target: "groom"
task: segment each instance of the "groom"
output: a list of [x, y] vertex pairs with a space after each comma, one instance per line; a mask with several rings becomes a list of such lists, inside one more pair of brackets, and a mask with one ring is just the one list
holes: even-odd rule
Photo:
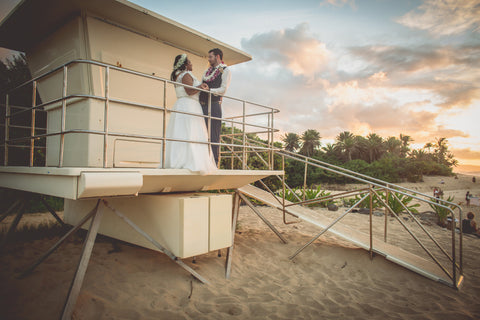
[[[222, 118], [221, 102], [222, 104], [222, 97], [225, 93], [230, 83], [231, 76], [230, 71], [223, 62], [223, 53], [220, 49], [216, 48], [210, 50], [208, 54], [208, 59], [210, 66], [205, 72], [203, 76], [203, 83], [208, 85], [211, 96], [211, 117]], [[220, 141], [221, 125], [222, 120], [211, 119], [211, 142], [217, 143]], [[200, 103], [201, 103], [204, 115], [208, 115], [208, 104], [209, 94], [205, 92], [200, 92]], [[219, 155], [219, 145], [212, 145], [212, 150], [214, 158], [218, 167]], [[208, 128], [208, 118], [205, 118], [206, 123]]]

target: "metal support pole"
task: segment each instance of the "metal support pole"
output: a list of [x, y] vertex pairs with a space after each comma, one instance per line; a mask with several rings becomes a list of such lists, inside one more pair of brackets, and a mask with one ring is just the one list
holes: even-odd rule
[[[231, 170], [235, 169], [234, 168], [234, 150], [235, 152], [234, 146], [231, 151], [232, 151], [230, 159], [231, 159]], [[232, 126], [231, 129], [232, 134], [230, 142], [233, 146], [234, 142], [234, 124], [232, 121], [231, 126]]]
[[7, 242], [11, 235], [15, 230], [25, 211], [26, 210], [25, 201], [23, 201], [23, 202], [19, 207], [19, 209], [17, 213], [7, 232], [2, 240], [0, 244], [0, 250], [1, 250], [6, 246]]
[[4, 153], [4, 166], [8, 166], [8, 146], [9, 134], [10, 114], [9, 98], [9, 94], [6, 94], [6, 98], [5, 115], [5, 126]]
[[20, 200], [16, 200], [0, 217], [0, 222], [4, 220], [9, 214], [15, 210], [15, 209], [21, 202]]
[[59, 240], [45, 253], [35, 262], [18, 275], [17, 278], [22, 278], [30, 273], [49, 256], [72, 234], [82, 227], [97, 211], [99, 206], [100, 200], [98, 200], [94, 208], [82, 218], [78, 224], [70, 229], [63, 237]]
[[295, 258], [295, 257], [307, 247], [316, 240], [344, 217], [349, 213], [360, 203], [365, 200], [368, 196], [368, 194], [362, 198], [358, 201], [344, 213], [339, 217], [336, 219], [324, 229], [319, 233], [316, 235], [309, 241], [303, 246], [294, 253], [293, 255], [288, 258], [291, 260]]
[[[386, 206], [385, 209], [385, 211], [384, 216], [385, 214], [384, 227], [384, 242], [387, 242], [387, 234], [388, 222], [389, 210]], [[388, 189], [385, 190], [386, 194], [386, 202], [388, 205], [389, 201], [390, 193]], [[387, 183], [387, 188], [389, 188], [389, 186]]]
[[164, 247], [149, 235], [145, 232], [132, 221], [122, 213], [116, 209], [111, 206], [107, 201], [103, 199], [104, 205], [114, 212], [114, 213], [129, 225], [136, 231], [144, 237], [156, 247], [163, 253], [165, 254], [176, 263], [191, 274], [197, 279], [205, 284], [208, 284], [208, 281], [205, 279], [194, 270], [177, 257], [174, 254]]
[[108, 137], [109, 127], [108, 123], [109, 105], [109, 79], [110, 67], [106, 66], [108, 67], [105, 67], [105, 77], [104, 82], [105, 88], [105, 95], [104, 116], [104, 144], [103, 157], [104, 162], [103, 164], [104, 168], [107, 168], [108, 158]]
[[245, 149], [246, 143], [246, 131], [245, 133], [246, 127], [245, 123], [246, 121], [246, 110], [245, 101], [243, 101], [243, 108], [242, 127], [242, 170], [246, 170], [247, 165], [246, 152], [246, 147]]
[[98, 205], [93, 214], [89, 229], [83, 247], [81, 257], [76, 270], [75, 275], [70, 286], [66, 301], [63, 308], [61, 320], [70, 320], [72, 317], [73, 311], [83, 283], [84, 278], [91, 255], [102, 217], [104, 210], [98, 210]]
[[48, 203], [43, 196], [40, 199], [43, 204], [51, 214], [60, 224], [60, 225], [65, 226], [65, 224], [63, 220], [59, 217], [55, 211]]
[[36, 104], [36, 94], [37, 82], [33, 81], [32, 85], [33, 89], [32, 97], [32, 101], [31, 122], [31, 130], [30, 137], [31, 135], [30, 144], [30, 157], [29, 166], [33, 168], [34, 162], [34, 144], [35, 140], [34, 138], [35, 134], [36, 108], [35, 110]]
[[453, 284], [456, 289], [457, 285], [457, 277], [456, 258], [456, 249], [455, 232], [456, 228], [455, 227], [456, 223], [455, 220], [455, 216], [452, 210], [452, 278]]
[[370, 185], [370, 189], [369, 194], [370, 198], [369, 199], [369, 225], [370, 245], [370, 249], [369, 247], [370, 255], [370, 259], [373, 259], [373, 225], [372, 227], [373, 221], [373, 193], [372, 191], [373, 187], [374, 186]]
[[61, 131], [60, 138], [59, 159], [59, 167], [63, 167], [64, 153], [65, 135], [64, 133], [66, 125], [66, 103], [67, 87], [67, 83], [68, 67], [64, 65], [63, 70], [63, 82], [62, 99], [61, 120]]
[[305, 163], [304, 176], [303, 193], [303, 201], [305, 201], [306, 193], [307, 179], [308, 163], [308, 159], [307, 157]]
[[162, 153], [162, 168], [165, 169], [166, 153], [166, 142], [167, 144], [166, 137], [166, 131], [167, 121], [166, 123], [167, 115], [166, 96], [166, 80], [162, 83], [164, 84], [163, 89], [163, 134]]
[[234, 243], [236, 228], [239, 212], [240, 201], [241, 201], [238, 190], [236, 190], [233, 202], [232, 214], [233, 212], [232, 225], [232, 244], [227, 250], [225, 278], [229, 280], [231, 272], [232, 254], [233, 254]]
[[255, 207], [243, 194], [239, 193], [239, 194], [241, 198], [259, 217], [281, 240], [282, 242], [286, 244], [288, 242], [287, 241], [280, 233]]
[[207, 130], [208, 136], [208, 142], [209, 150], [210, 154], [213, 154], [212, 146], [211, 141], [211, 102], [211, 92], [209, 92], [208, 97], [208, 104], [207, 108], [208, 122]]

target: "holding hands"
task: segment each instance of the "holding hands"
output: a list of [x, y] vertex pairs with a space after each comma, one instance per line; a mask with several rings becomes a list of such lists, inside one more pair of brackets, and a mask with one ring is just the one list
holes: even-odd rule
[[201, 89], [205, 90], [209, 90], [209, 86], [205, 83], [202, 83], [200, 86]]

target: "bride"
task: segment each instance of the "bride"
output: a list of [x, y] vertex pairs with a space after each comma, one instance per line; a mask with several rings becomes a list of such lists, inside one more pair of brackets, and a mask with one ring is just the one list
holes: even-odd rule
[[[175, 90], [177, 98], [172, 110], [166, 133], [166, 137], [170, 139], [189, 140], [194, 142], [166, 141], [166, 168], [185, 168], [193, 171], [197, 171], [202, 175], [210, 173], [217, 169], [214, 159], [208, 144], [195, 142], [208, 142], [208, 134], [204, 119], [203, 117], [180, 113], [177, 112], [184, 112], [203, 116], [202, 108], [199, 102], [199, 91], [179, 85], [175, 85]], [[185, 53], [175, 57], [174, 66], [171, 76], [171, 80], [187, 85], [203, 89], [208, 90], [208, 85], [200, 83], [192, 73], [192, 64]]]

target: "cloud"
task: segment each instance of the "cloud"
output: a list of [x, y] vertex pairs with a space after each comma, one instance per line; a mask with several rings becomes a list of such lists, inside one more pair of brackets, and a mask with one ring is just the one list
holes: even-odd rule
[[351, 6], [354, 9], [356, 9], [355, 0], [325, 0], [320, 4], [323, 5], [332, 5], [338, 7], [342, 7], [347, 4]]
[[480, 32], [480, 0], [428, 0], [416, 9], [409, 12], [396, 20], [399, 23], [411, 28], [425, 30], [436, 36], [456, 35], [467, 31]]
[[[447, 113], [439, 111], [451, 109], [462, 113], [461, 106], [471, 106], [479, 97], [479, 88], [474, 85], [480, 81], [480, 46], [443, 47], [433, 45], [407, 46], [365, 46], [353, 47], [337, 52], [333, 51], [310, 32], [307, 24], [300, 24], [295, 27], [261, 33], [242, 40], [242, 48], [254, 56], [253, 61], [233, 67], [234, 82], [241, 85], [233, 87], [230, 94], [278, 108], [282, 111], [275, 116], [275, 126], [283, 132], [302, 132], [309, 128], [318, 130], [324, 139], [332, 139], [345, 129], [364, 136], [372, 131], [384, 136], [397, 136], [401, 133], [410, 135], [420, 143], [431, 141], [436, 137], [463, 139], [469, 138], [468, 131], [457, 130], [459, 124], [442, 126], [440, 120]], [[225, 104], [225, 113], [236, 107]], [[314, 48], [314, 55], [309, 49]]]
[[255, 59], [259, 60], [265, 65], [276, 66], [281, 68], [284, 67], [291, 71], [294, 75], [302, 75], [311, 78], [316, 74], [324, 70], [327, 66], [330, 53], [326, 48], [325, 44], [309, 33], [309, 25], [306, 23], [302, 23], [293, 28], [282, 29], [254, 35], [249, 39], [242, 39], [241, 44], [243, 49], [252, 54]]
[[476, 151], [472, 150], [469, 148], [463, 148], [461, 149], [453, 149], [451, 150], [452, 152], [455, 156], [456, 157], [467, 160], [476, 160], [480, 159], [480, 151]]

